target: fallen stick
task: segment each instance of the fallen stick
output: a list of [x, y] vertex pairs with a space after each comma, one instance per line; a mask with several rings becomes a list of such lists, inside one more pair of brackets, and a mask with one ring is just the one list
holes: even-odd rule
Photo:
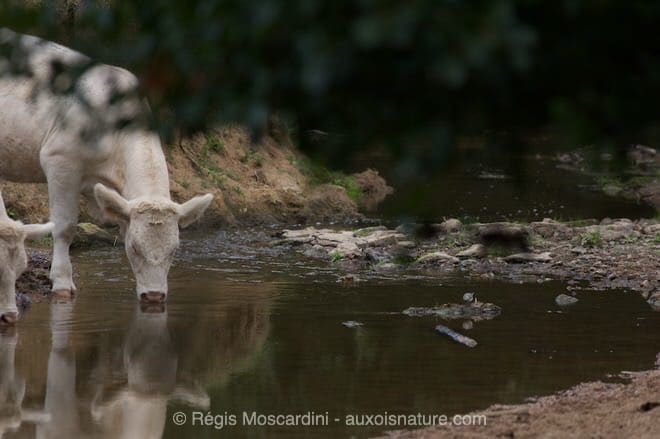
[[441, 333], [446, 335], [452, 339], [457, 342], [465, 345], [469, 347], [474, 347], [477, 345], [477, 341], [473, 339], [458, 333], [447, 327], [442, 325], [436, 325], [435, 330]]

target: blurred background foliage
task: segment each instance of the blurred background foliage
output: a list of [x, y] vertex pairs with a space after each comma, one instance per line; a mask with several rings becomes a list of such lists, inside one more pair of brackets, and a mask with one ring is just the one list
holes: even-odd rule
[[348, 0], [210, 0], [188, 1], [91, 0], [23, 1], [0, 1], [0, 25], [65, 44], [101, 61], [126, 67], [137, 74], [155, 111], [157, 127], [166, 138], [175, 132], [194, 133], [219, 123], [236, 122], [247, 125], [258, 135], [275, 113], [296, 133], [300, 147], [314, 157], [341, 163], [357, 151], [384, 149], [399, 160], [403, 172], [415, 173], [451, 155], [458, 136], [507, 135], [513, 147], [524, 144], [540, 132], [551, 132], [567, 145], [597, 144], [610, 148], [655, 138], [658, 130], [656, 110], [660, 95], [660, 32], [660, 1], [522, 0]]

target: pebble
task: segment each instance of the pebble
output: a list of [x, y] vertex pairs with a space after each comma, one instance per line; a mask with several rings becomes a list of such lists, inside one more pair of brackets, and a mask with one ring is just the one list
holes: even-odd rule
[[559, 294], [555, 299], [555, 303], [560, 306], [564, 306], [573, 304], [579, 301], [578, 300], [578, 299], [572, 296], [571, 296], [564, 294]]

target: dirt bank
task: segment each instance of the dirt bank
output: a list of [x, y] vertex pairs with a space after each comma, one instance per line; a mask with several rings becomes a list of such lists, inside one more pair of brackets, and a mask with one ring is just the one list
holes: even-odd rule
[[486, 426], [459, 426], [437, 427], [420, 430], [393, 432], [384, 437], [401, 439], [472, 438], [491, 438], [495, 437], [516, 438], [655, 438], [660, 437], [660, 423], [658, 419], [660, 408], [660, 370], [634, 373], [629, 384], [618, 384], [598, 382], [584, 383], [553, 395], [542, 397], [528, 403], [508, 406], [494, 405], [484, 410], [472, 414], [486, 416], [487, 422]]
[[[241, 225], [343, 221], [353, 220], [361, 216], [360, 212], [373, 208], [392, 191], [376, 171], [370, 170], [353, 175], [346, 175], [313, 165], [295, 149], [284, 126], [276, 125], [257, 143], [252, 142], [248, 133], [239, 127], [225, 127], [192, 138], [182, 139], [165, 146], [171, 182], [172, 199], [180, 202], [200, 193], [210, 192], [215, 195], [214, 202], [203, 220], [206, 225]], [[0, 186], [10, 216], [26, 222], [40, 222], [48, 219], [48, 202], [46, 186], [42, 184], [20, 184], [1, 181]], [[81, 222], [93, 221], [85, 212], [85, 205], [81, 203]]]

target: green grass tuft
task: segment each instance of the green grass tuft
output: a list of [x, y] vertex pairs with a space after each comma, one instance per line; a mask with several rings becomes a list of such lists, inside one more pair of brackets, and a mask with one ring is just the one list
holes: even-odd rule
[[6, 212], [10, 219], [17, 220], [19, 219], [19, 214], [13, 208], [9, 207], [7, 207], [6, 210]]
[[343, 253], [342, 253], [338, 250], [334, 249], [336, 250], [331, 251], [329, 254], [331, 262], [336, 262], [343, 259], [344, 257]]
[[328, 184], [333, 184], [344, 188], [348, 197], [355, 202], [359, 202], [362, 197], [362, 191], [353, 177], [345, 174], [340, 171], [333, 171], [321, 165], [313, 163], [309, 160], [299, 160], [293, 157], [287, 157], [290, 163], [298, 169], [309, 178], [309, 183], [313, 185]]
[[594, 247], [602, 245], [602, 239], [599, 231], [593, 231], [591, 232], [586, 232], [579, 235], [580, 243], [583, 246], [590, 247]]
[[212, 135], [206, 135], [205, 138], [206, 140], [202, 148], [202, 153], [204, 156], [208, 156], [210, 152], [216, 153], [220, 153], [224, 154], [226, 150], [223, 141], [216, 136]]

